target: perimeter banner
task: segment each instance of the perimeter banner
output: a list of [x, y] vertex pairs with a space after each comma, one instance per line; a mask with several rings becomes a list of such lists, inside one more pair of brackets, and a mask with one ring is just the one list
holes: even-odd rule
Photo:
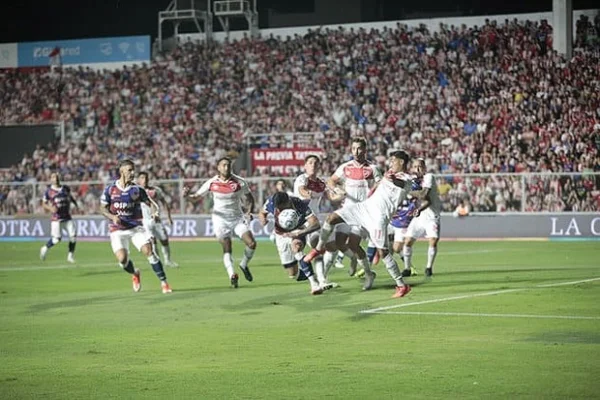
[[253, 170], [259, 170], [268, 167], [273, 171], [284, 171], [289, 168], [296, 169], [296, 168], [304, 165], [305, 158], [309, 155], [316, 155], [323, 159], [324, 152], [322, 149], [316, 148], [283, 148], [251, 149], [251, 160]]
[[[455, 218], [451, 216], [442, 216], [441, 225], [441, 239], [510, 239], [510, 238], [585, 240], [595, 239], [600, 240], [600, 214], [541, 214], [539, 215], [510, 215], [472, 216], [464, 218]], [[30, 217], [0, 217], [0, 241], [39, 240], [50, 238], [50, 218]], [[199, 215], [197, 216], [175, 216], [173, 226], [165, 225], [171, 238], [177, 239], [214, 238], [213, 224], [210, 215]], [[107, 240], [109, 235], [108, 222], [103, 216], [84, 216], [74, 218], [79, 239], [98, 240]], [[272, 222], [265, 227], [255, 218], [250, 224], [250, 229], [257, 238], [267, 238], [272, 232]], [[66, 232], [62, 233], [66, 237]]]

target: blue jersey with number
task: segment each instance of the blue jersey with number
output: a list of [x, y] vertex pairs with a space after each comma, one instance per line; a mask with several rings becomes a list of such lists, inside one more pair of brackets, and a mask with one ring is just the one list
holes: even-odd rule
[[72, 198], [70, 188], [64, 185], [57, 188], [52, 186], [48, 186], [43, 198], [46, 203], [54, 205], [57, 211], [52, 214], [52, 221], [67, 221], [72, 219], [70, 212], [70, 206]]
[[[390, 224], [396, 228], [407, 228], [412, 220], [413, 218], [413, 214], [418, 207], [418, 203], [417, 199], [411, 197], [404, 200], [390, 221]], [[421, 190], [422, 188], [420, 181], [416, 180], [412, 180], [411, 190]]]

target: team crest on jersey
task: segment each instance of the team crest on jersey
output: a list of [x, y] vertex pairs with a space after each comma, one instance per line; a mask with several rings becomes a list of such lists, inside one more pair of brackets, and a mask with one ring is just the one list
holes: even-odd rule
[[133, 201], [137, 200], [140, 196], [139, 188], [137, 187], [133, 187], [130, 192], [130, 196]]

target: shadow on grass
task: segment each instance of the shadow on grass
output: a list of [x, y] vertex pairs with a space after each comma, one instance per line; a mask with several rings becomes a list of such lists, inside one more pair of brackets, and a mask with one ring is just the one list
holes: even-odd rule
[[56, 309], [67, 308], [82, 307], [90, 305], [105, 304], [113, 304], [128, 297], [109, 295], [111, 296], [91, 297], [68, 300], [36, 304], [29, 307], [28, 310], [34, 313], [38, 313]]

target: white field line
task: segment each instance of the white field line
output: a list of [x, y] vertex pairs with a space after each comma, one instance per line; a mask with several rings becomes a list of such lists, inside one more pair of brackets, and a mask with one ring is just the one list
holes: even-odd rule
[[[57, 270], [68, 269], [91, 268], [108, 267], [117, 265], [116, 260], [115, 262], [89, 263], [70, 265], [48, 265], [14, 266], [0, 267], [0, 272], [21, 271]], [[499, 252], [510, 251], [507, 249], [485, 249], [483, 250], [459, 251], [454, 251], [444, 252], [444, 255], [462, 255]], [[218, 263], [222, 262], [222, 258], [203, 259], [200, 255], [197, 259], [188, 259], [180, 260], [175, 257], [175, 261], [183, 263], [192, 263], [196, 262], [201, 263]], [[270, 257], [254, 257], [253, 260], [264, 261], [270, 261], [279, 259], [275, 255]]]
[[568, 285], [572, 285], [600, 280], [600, 277], [581, 280], [548, 284], [542, 284], [531, 287], [518, 288], [493, 291], [457, 296], [426, 300], [422, 301], [392, 305], [359, 311], [360, 314], [392, 313], [387, 310], [389, 310], [427, 304], [446, 302], [455, 300], [468, 299], [479, 297], [489, 296], [510, 293], [519, 292], [539, 288], [544, 288]]
[[447, 312], [422, 312], [400, 311], [383, 311], [376, 314], [412, 315], [446, 316], [456, 316], [479, 317], [488, 317], [511, 318], [549, 319], [557, 319], [580, 320], [600, 320], [600, 317], [578, 316], [543, 315], [515, 314], [502, 314], [480, 313]]

